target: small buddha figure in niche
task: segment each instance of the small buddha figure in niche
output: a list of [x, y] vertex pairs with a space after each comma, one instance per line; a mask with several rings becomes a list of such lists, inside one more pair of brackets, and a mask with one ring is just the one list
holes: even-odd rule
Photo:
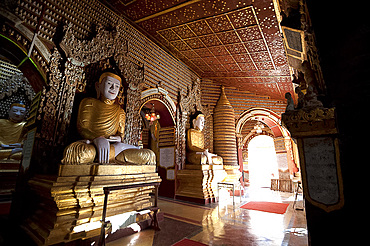
[[0, 119], [0, 159], [6, 159], [21, 160], [22, 157], [23, 143], [24, 136], [26, 132], [25, 126], [27, 121], [24, 121], [26, 113], [26, 106], [21, 102], [17, 102], [10, 105], [9, 115], [9, 119]]
[[125, 112], [115, 101], [120, 89], [121, 83], [121, 78], [115, 74], [110, 72], [106, 72], [101, 75], [99, 80], [95, 85], [98, 99], [92, 98], [86, 98], [81, 101], [79, 108], [77, 119], [77, 129], [79, 133], [84, 140], [78, 141], [71, 144], [65, 149], [62, 164], [80, 164], [93, 163], [96, 157], [96, 161], [103, 164], [108, 163], [116, 163], [144, 164], [155, 165], [156, 159], [154, 152], [147, 149], [140, 149], [136, 146], [123, 143], [125, 126]]
[[204, 135], [202, 131], [204, 127], [205, 122], [205, 118], [203, 114], [199, 111], [198, 111], [190, 118], [192, 126], [187, 132], [187, 159], [188, 163], [193, 164], [205, 164], [214, 165], [223, 164], [223, 158], [214, 154], [209, 152], [204, 146], [205, 142]]

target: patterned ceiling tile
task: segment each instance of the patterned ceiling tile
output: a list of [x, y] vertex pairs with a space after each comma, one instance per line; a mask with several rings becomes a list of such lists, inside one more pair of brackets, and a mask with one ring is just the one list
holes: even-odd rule
[[201, 57], [206, 57], [213, 56], [213, 55], [208, 48], [202, 48], [198, 49], [194, 49], [195, 52]]
[[204, 73], [209, 72], [213, 72], [213, 70], [207, 65], [205, 66], [197, 66], [197, 68], [203, 72], [206, 72]]
[[241, 29], [238, 29], [237, 31], [241, 39], [245, 42], [245, 41], [249, 41], [257, 39], [261, 39], [263, 38], [259, 28], [257, 27], [259, 26], [254, 26], [252, 27], [245, 28]]
[[186, 43], [181, 40], [175, 40], [177, 41], [173, 41], [172, 40], [171, 45], [174, 47], [178, 50], [182, 51], [185, 50], [190, 50], [190, 47], [186, 45]]
[[240, 70], [239, 66], [235, 63], [233, 64], [224, 64], [225, 69], [228, 71], [240, 71]]
[[179, 40], [180, 38], [175, 32], [174, 33], [172, 29], [164, 29], [166, 30], [161, 30], [156, 33], [158, 33], [164, 38], [169, 41]]
[[225, 47], [223, 46], [216, 46], [212, 47], [209, 47], [209, 50], [216, 56], [226, 55], [229, 54]]
[[247, 8], [236, 11], [229, 14], [228, 15], [229, 18], [236, 29], [243, 27], [252, 25], [256, 25], [257, 23], [255, 16], [253, 12], [252, 7], [247, 7]]
[[181, 52], [184, 56], [188, 58], [188, 59], [199, 58], [199, 55], [195, 52], [192, 50], [186, 50], [188, 51], [183, 51]]
[[194, 37], [196, 35], [190, 30], [192, 29], [189, 29], [187, 25], [182, 25], [180, 26], [179, 26], [172, 28], [173, 31], [183, 39], [190, 38], [190, 37]]
[[256, 69], [253, 63], [249, 62], [247, 63], [238, 63], [239, 67], [244, 71], [252, 70], [256, 70]]
[[274, 69], [274, 66], [272, 62], [257, 62], [255, 63], [259, 71], [260, 70], [270, 70]]
[[[131, 1], [126, 7], [121, 0], [108, 0], [117, 4], [129, 18], [154, 37], [157, 42], [166, 47], [176, 56], [191, 67], [200, 77], [214, 79], [222, 84], [229, 85], [278, 98], [284, 98], [285, 91], [292, 91], [289, 68], [281, 34], [278, 27], [278, 22], [273, 0], [248, 1], [204, 0], [195, 1], [181, 0], [161, 0], [155, 1], [139, 0]], [[123, 0], [125, 3], [130, 0]]]
[[241, 63], [252, 62], [248, 54], [244, 53], [245, 54], [233, 54], [234, 60], [239, 63]]
[[220, 72], [226, 72], [227, 71], [225, 67], [221, 64], [215, 64], [213, 65], [212, 66], [212, 67], [215, 71]]
[[203, 59], [207, 64], [211, 66], [211, 65], [216, 64], [220, 64], [220, 63], [216, 57], [204, 57]]
[[250, 53], [262, 51], [266, 51], [267, 49], [265, 44], [263, 40], [261, 39], [262, 40], [257, 40], [249, 41], [245, 43], [247, 49]]
[[212, 35], [201, 36], [199, 37], [204, 44], [209, 47], [214, 46], [222, 45], [220, 41], [215, 34], [210, 34]]
[[240, 42], [240, 40], [238, 36], [234, 30], [225, 32], [219, 33], [217, 33], [218, 38], [220, 39], [223, 44], [229, 44], [236, 43]]
[[250, 54], [254, 62], [260, 62], [267, 61], [271, 61], [269, 54], [267, 51], [262, 51], [264, 52], [260, 52], [252, 53]]
[[184, 40], [190, 47], [194, 49], [201, 48], [205, 47], [201, 41], [198, 37], [193, 37], [195, 38], [191, 38]]
[[201, 58], [197, 58], [193, 59], [190, 59], [191, 62], [197, 66], [205, 66], [207, 65], [203, 59]]
[[226, 48], [230, 53], [231, 54], [243, 54], [247, 52], [242, 43], [237, 43], [235, 44], [227, 45], [225, 46]]
[[197, 36], [200, 36], [210, 34], [212, 33], [212, 31], [209, 27], [205, 20], [199, 20], [201, 21], [192, 22], [194, 23], [189, 23], [188, 26]]
[[233, 29], [233, 28], [226, 15], [221, 15], [219, 16], [213, 17], [206, 20], [209, 25], [214, 32], [216, 33]]
[[235, 62], [232, 57], [231, 55], [224, 55], [222, 56], [217, 56], [217, 58], [220, 62], [222, 64], [235, 64]]

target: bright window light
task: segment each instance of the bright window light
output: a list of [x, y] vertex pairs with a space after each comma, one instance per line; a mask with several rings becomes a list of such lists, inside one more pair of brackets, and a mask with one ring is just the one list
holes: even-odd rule
[[266, 187], [271, 187], [271, 178], [278, 178], [278, 167], [275, 149], [274, 145], [274, 141], [272, 137], [264, 135], [259, 135], [254, 138], [249, 142], [248, 147], [248, 158], [249, 176], [250, 186], [255, 188]]

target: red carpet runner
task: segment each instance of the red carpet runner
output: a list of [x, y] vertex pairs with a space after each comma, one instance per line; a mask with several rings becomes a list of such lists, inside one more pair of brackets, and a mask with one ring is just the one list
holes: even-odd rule
[[267, 212], [280, 214], [284, 214], [289, 204], [284, 203], [266, 202], [261, 202], [251, 201], [240, 207], [246, 209], [262, 211]]
[[172, 245], [173, 246], [206, 246], [208, 245], [199, 242], [184, 238], [185, 239], [183, 239], [180, 241]]

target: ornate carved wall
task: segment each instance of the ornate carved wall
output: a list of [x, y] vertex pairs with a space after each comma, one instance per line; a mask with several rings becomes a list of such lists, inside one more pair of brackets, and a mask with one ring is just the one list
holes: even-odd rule
[[76, 0], [78, 1], [63, 0], [56, 2], [52, 0], [19, 0], [17, 4], [1, 5], [1, 18], [5, 20], [1, 27], [1, 34], [22, 49], [24, 53], [30, 53], [32, 61], [38, 68], [48, 83], [42, 89], [42, 97], [38, 114], [39, 130], [36, 147], [47, 162], [56, 162], [59, 158], [58, 154], [53, 154], [55, 160], [47, 160], [45, 149], [57, 146], [62, 150], [65, 146], [75, 103], [76, 93], [86, 92], [96, 80], [96, 71], [109, 67], [115, 67], [122, 74], [126, 88], [119, 93], [119, 103], [125, 108], [127, 117], [126, 128], [126, 142], [132, 144], [138, 144], [140, 125], [139, 115], [141, 90], [152, 88], [159, 84], [168, 92], [168, 96], [176, 103], [178, 99], [178, 91], [187, 89], [198, 76], [187, 67], [162, 49], [130, 24], [97, 1]]

